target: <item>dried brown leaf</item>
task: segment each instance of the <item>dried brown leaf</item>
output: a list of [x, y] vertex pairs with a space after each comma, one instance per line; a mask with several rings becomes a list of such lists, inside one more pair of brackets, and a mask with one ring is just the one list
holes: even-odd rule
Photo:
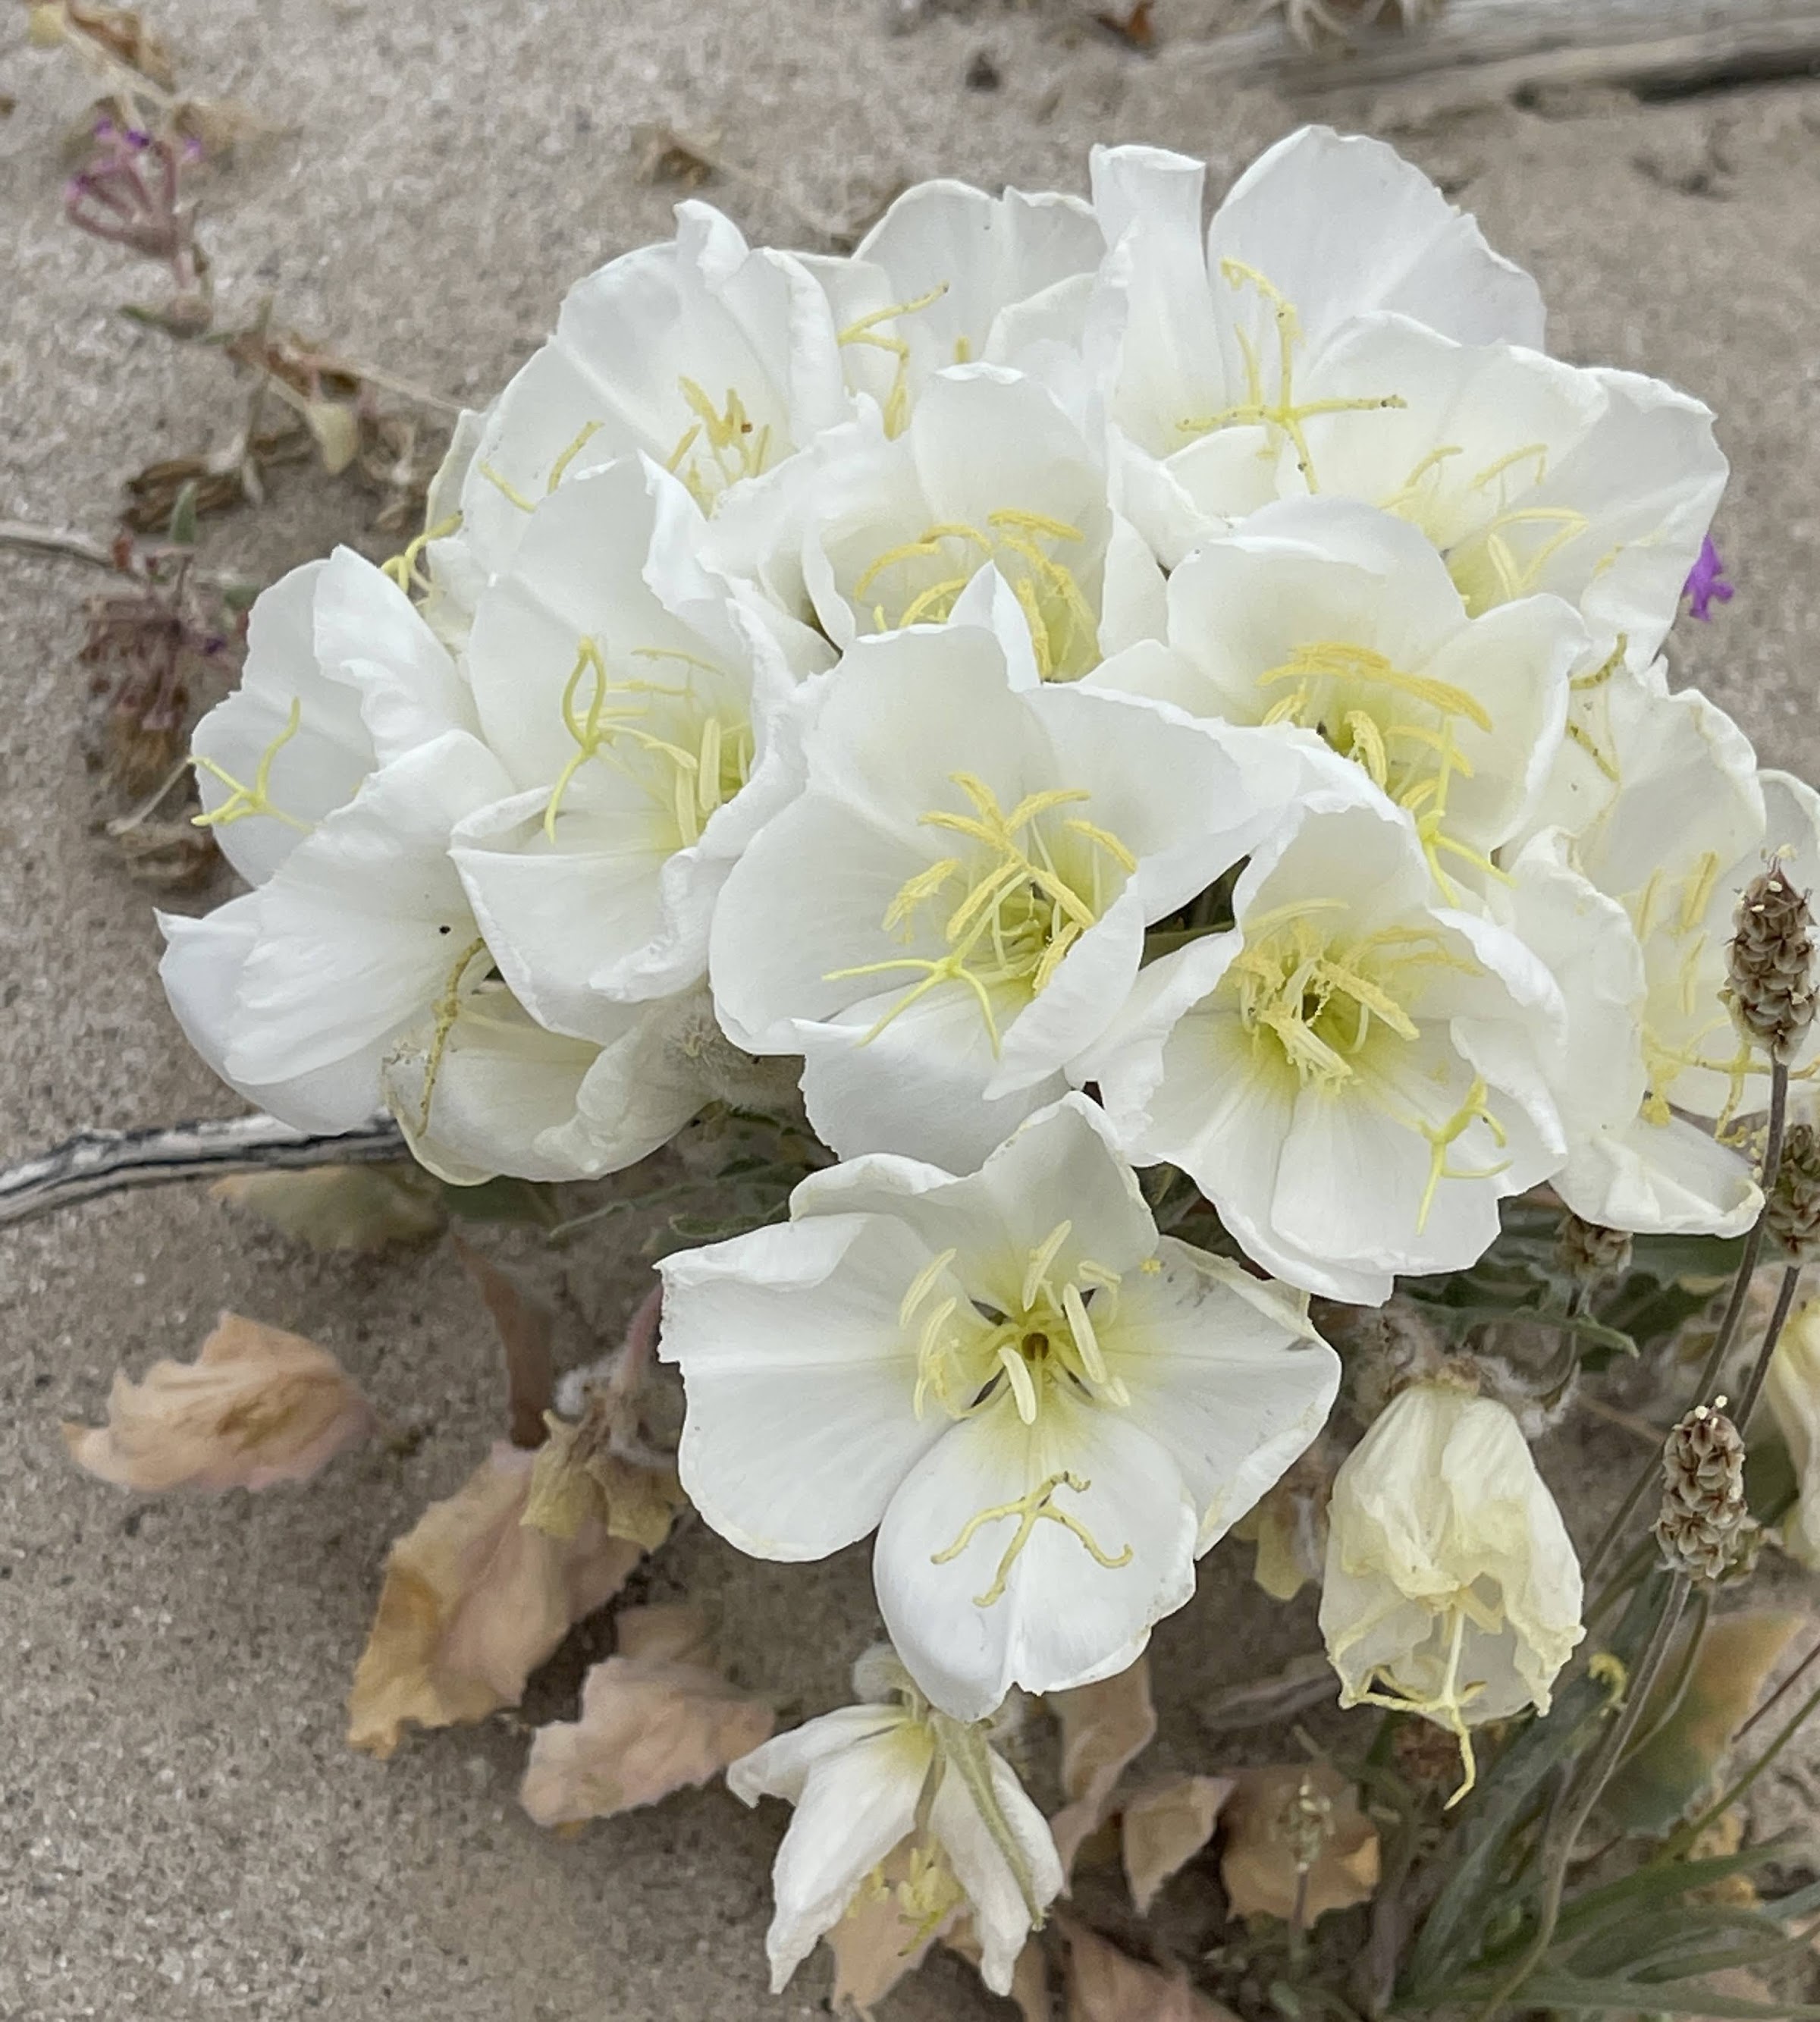
[[547, 1441], [538, 1454], [535, 1478], [525, 1521], [559, 1538], [572, 1536], [578, 1524], [592, 1517], [603, 1523], [609, 1533], [654, 1551], [666, 1540], [677, 1514], [687, 1502], [673, 1458], [634, 1446], [611, 1446], [612, 1430], [592, 1412], [577, 1425], [546, 1414]]
[[1068, 1802], [1050, 1821], [1065, 1873], [1070, 1871], [1082, 1844], [1103, 1824], [1113, 1809], [1114, 1793], [1124, 1770], [1155, 1735], [1157, 1723], [1151, 1694], [1147, 1659], [1142, 1657], [1125, 1671], [1098, 1683], [1049, 1695], [1047, 1703], [1059, 1720], [1061, 1731], [1061, 1781]]
[[1180, 1969], [1172, 1975], [1133, 1959], [1088, 1928], [1068, 1921], [1063, 1926], [1067, 1939], [1067, 2022], [1238, 2022], [1231, 2011], [1192, 1988]]
[[1238, 1772], [1222, 1816], [1224, 1844], [1220, 1874], [1233, 1916], [1266, 1914], [1287, 1920], [1295, 1913], [1299, 1879], [1290, 1820], [1305, 1781], [1311, 1798], [1328, 1807], [1324, 1836], [1308, 1875], [1303, 1914], [1309, 1924], [1327, 1912], [1368, 1900], [1380, 1879], [1380, 1850], [1377, 1830], [1359, 1808], [1355, 1788], [1337, 1772], [1323, 1763], [1249, 1768]]
[[532, 1819], [545, 1826], [573, 1824], [651, 1804], [679, 1788], [705, 1783], [770, 1736], [775, 1718], [768, 1704], [739, 1692], [713, 1664], [704, 1618], [696, 1609], [670, 1607], [626, 1611], [618, 1622], [620, 1652], [588, 1671], [578, 1721], [546, 1725], [534, 1738], [520, 1798]]
[[[1047, 1959], [1041, 1944], [1034, 1940], [1026, 1944], [1015, 1962], [1009, 1998], [1016, 2006], [1024, 2022], [1053, 2022], [1053, 2005], [1049, 1984]], [[947, 1947], [977, 1968], [983, 1957], [971, 1918], [964, 1914], [942, 1940]]]
[[713, 133], [694, 140], [663, 123], [636, 125], [632, 133], [637, 177], [646, 183], [675, 184], [686, 190], [695, 189], [717, 172], [717, 165], [713, 154], [720, 137]]
[[85, 0], [64, 0], [63, 11], [71, 27], [115, 59], [166, 90], [174, 89], [176, 78], [167, 51], [134, 9], [85, 3]]
[[1155, 46], [1157, 37], [1154, 18], [1155, 0], [1135, 0], [1124, 13], [1097, 12], [1093, 17], [1096, 24], [1135, 49], [1147, 53]]
[[501, 1442], [454, 1496], [432, 1505], [410, 1532], [392, 1546], [372, 1629], [349, 1692], [349, 1744], [382, 1758], [393, 1752], [407, 1721], [429, 1728], [474, 1721], [520, 1699], [527, 1676], [551, 1655], [570, 1627], [615, 1594], [641, 1555], [635, 1546], [609, 1536], [599, 1520], [584, 1521], [572, 1539], [557, 1539], [523, 1524], [534, 1465], [532, 1454]]
[[240, 1487], [257, 1491], [283, 1481], [305, 1481], [371, 1428], [374, 1416], [364, 1397], [333, 1355], [307, 1339], [232, 1313], [224, 1313], [192, 1364], [159, 1360], [139, 1385], [117, 1373], [109, 1396], [108, 1424], [100, 1429], [65, 1423], [62, 1431], [72, 1456], [86, 1470], [118, 1485], [148, 1491], [184, 1487], [213, 1491]]
[[[530, 1449], [542, 1446], [546, 1436], [545, 1418], [554, 1392], [555, 1372], [553, 1349], [556, 1318], [551, 1308], [531, 1294], [513, 1278], [458, 1235], [454, 1239], [454, 1250], [485, 1302], [503, 1345], [507, 1381], [509, 1437], [513, 1445]], [[573, 1526], [554, 1535], [573, 1536]]]
[[291, 1172], [258, 1173], [226, 1177], [210, 1186], [210, 1197], [253, 1214], [286, 1236], [315, 1250], [328, 1252], [376, 1252], [392, 1244], [426, 1240], [440, 1232], [447, 1219], [440, 1200], [418, 1170], [407, 1164], [329, 1165]]
[[173, 821], [143, 821], [108, 830], [129, 876], [142, 883], [168, 891], [195, 891], [210, 882], [221, 859], [212, 829], [199, 829], [186, 819]]
[[1236, 1787], [1232, 1777], [1191, 1776], [1151, 1786], [1125, 1798], [1122, 1804], [1122, 1841], [1124, 1867], [1133, 1901], [1140, 1914], [1147, 1914], [1160, 1888], [1210, 1841], [1223, 1806]]
[[268, 142], [297, 130], [296, 126], [270, 119], [251, 107], [235, 100], [180, 98], [169, 111], [170, 130], [183, 139], [193, 141], [207, 159], [221, 160], [240, 151], [256, 151]]

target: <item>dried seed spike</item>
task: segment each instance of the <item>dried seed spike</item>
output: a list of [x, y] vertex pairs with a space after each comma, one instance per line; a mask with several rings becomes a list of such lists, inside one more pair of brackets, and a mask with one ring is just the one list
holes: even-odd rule
[[1734, 934], [1729, 947], [1727, 995], [1734, 1019], [1747, 1038], [1763, 1047], [1774, 1060], [1788, 1061], [1813, 1022], [1816, 1006], [1812, 984], [1814, 947], [1813, 923], [1807, 896], [1792, 886], [1780, 862], [1774, 862], [1745, 889], [1737, 911]]
[[1716, 1581], [1746, 1553], [1748, 1535], [1756, 1528], [1748, 1512], [1743, 1481], [1745, 1449], [1737, 1429], [1724, 1412], [1725, 1398], [1693, 1407], [1672, 1429], [1664, 1447], [1662, 1502], [1653, 1531], [1670, 1569]]
[[1766, 1205], [1765, 1217], [1768, 1232], [1793, 1261], [1805, 1264], [1820, 1258], [1820, 1132], [1806, 1122], [1796, 1122], [1788, 1128], [1775, 1179]]
[[1556, 1233], [1557, 1257], [1562, 1267], [1570, 1276], [1589, 1288], [1607, 1280], [1620, 1278], [1628, 1272], [1632, 1260], [1632, 1239], [1630, 1232], [1610, 1228], [1586, 1221], [1570, 1211], [1564, 1215]]

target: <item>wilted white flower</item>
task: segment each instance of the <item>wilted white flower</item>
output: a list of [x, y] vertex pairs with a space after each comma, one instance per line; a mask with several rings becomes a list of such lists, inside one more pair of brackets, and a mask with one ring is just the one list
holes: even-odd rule
[[946, 621], [980, 571], [994, 568], [1013, 590], [1033, 641], [1037, 673], [1043, 679], [1075, 679], [1115, 647], [1161, 627], [1163, 580], [1147, 546], [1108, 506], [1103, 457], [1045, 385], [1005, 368], [980, 365], [943, 370], [928, 383], [899, 436], [862, 425], [824, 440], [815, 484], [806, 506], [800, 565], [808, 597], [827, 636], [843, 648], [860, 636]]
[[1114, 1018], [1137, 975], [1146, 926], [1184, 905], [1245, 852], [1287, 797], [1304, 761], [1264, 732], [1206, 728], [1154, 706], [1030, 679], [1029, 638], [1016, 601], [998, 583], [991, 627], [965, 622], [857, 643], [826, 680], [804, 739], [808, 790], [760, 832], [728, 877], [711, 931], [711, 973], [717, 1008], [731, 1037], [753, 1053], [806, 1055], [803, 1086], [812, 1122], [837, 1154], [892, 1150], [970, 1170], [1022, 1119], [1063, 1092], [1066, 1069]]
[[1044, 1692], [1107, 1677], [1134, 1661], [1154, 1622], [1191, 1597], [1194, 1563], [1269, 1487], [1320, 1429], [1335, 1392], [1337, 1360], [1309, 1329], [1302, 1301], [1158, 1232], [1129, 1168], [1111, 1147], [1101, 1112], [1078, 1094], [1031, 1121], [966, 1179], [898, 1157], [863, 1158], [811, 1177], [793, 1195], [791, 1222], [666, 1259], [662, 1353], [682, 1367], [688, 1405], [678, 1463], [690, 1497], [712, 1527], [754, 1557], [817, 1559], [878, 1528], [874, 1577], [887, 1629], [921, 1690], [957, 1719], [989, 1714], [1014, 1684]]
[[567, 483], [530, 514], [510, 564], [479, 599], [465, 661], [483, 731], [518, 791], [469, 816], [454, 835], [454, 862], [502, 973], [532, 1016], [555, 1031], [592, 1038], [604, 1001], [656, 998], [691, 987], [706, 973], [709, 915], [724, 875], [747, 840], [799, 784], [781, 724], [799, 676], [827, 664], [826, 644], [723, 579], [698, 559], [700, 513], [678, 483], [644, 458], [629, 458]]
[[1786, 1323], [1771, 1360], [1763, 1392], [1788, 1450], [1797, 1489], [1797, 1498], [1782, 1524], [1781, 1536], [1784, 1546], [1805, 1566], [1820, 1570], [1820, 1301], [1808, 1301]]
[[[855, 1688], [867, 1701], [813, 1719], [731, 1764], [728, 1785], [749, 1805], [765, 1794], [784, 1798], [796, 1808], [772, 1870], [775, 1910], [767, 1939], [773, 1992], [781, 1992], [801, 1962], [866, 1888], [892, 1892], [912, 1925], [933, 1931], [965, 1909], [981, 1947], [980, 1975], [994, 1993], [1008, 1994], [1017, 1956], [1064, 1883], [1061, 1863], [1048, 1824], [983, 1728], [951, 1719], [929, 1706], [888, 1652], [871, 1652], [855, 1667]], [[881, 1871], [888, 1856], [906, 1850], [906, 1875], [893, 1887]]]
[[1362, 392], [1335, 381], [1326, 362], [1335, 342], [1368, 312], [1393, 311], [1461, 342], [1541, 344], [1545, 314], [1533, 280], [1490, 250], [1474, 221], [1456, 210], [1419, 171], [1380, 142], [1311, 126], [1290, 135], [1253, 163], [1222, 203], [1202, 238], [1203, 164], [1192, 159], [1135, 146], [1095, 150], [1092, 162], [1094, 206], [1109, 246], [1089, 345], [1111, 345], [1103, 359], [1118, 465], [1117, 499], [1171, 567], [1205, 533], [1278, 496], [1282, 452], [1308, 477], [1305, 429], [1315, 418], [1339, 412], [1367, 428], [1412, 390], [1393, 379]]
[[1125, 1012], [1079, 1070], [1099, 1084], [1119, 1142], [1136, 1159], [1172, 1161], [1191, 1175], [1249, 1256], [1286, 1281], [1353, 1304], [1379, 1305], [1390, 1296], [1395, 1275], [1466, 1268], [1498, 1235], [1498, 1201], [1548, 1177], [1563, 1155], [1560, 1126], [1537, 1060], [1559, 1033], [1561, 995], [1539, 960], [1505, 928], [1441, 904], [1412, 820], [1359, 783], [1345, 768], [1339, 786], [1308, 794], [1251, 859], [1234, 889], [1234, 927], [1194, 940], [1144, 969]]
[[1582, 1582], [1573, 1544], [1514, 1416], [1506, 1407], [1450, 1383], [1421, 1383], [1397, 1395], [1342, 1465], [1333, 1483], [1320, 1622], [1329, 1657], [1342, 1681], [1341, 1704], [1373, 1703], [1422, 1715], [1458, 1737], [1471, 1783], [1471, 1728], [1533, 1706], [1546, 1713], [1554, 1681], [1581, 1637]]
[[1435, 549], [1407, 523], [1356, 502], [1315, 498], [1266, 506], [1231, 535], [1209, 540], [1173, 571], [1168, 585], [1167, 646], [1141, 643], [1104, 663], [1089, 677], [1090, 685], [1166, 699], [1196, 716], [1247, 724], [1280, 724], [1317, 733], [1412, 817], [1443, 896], [1479, 889], [1493, 872], [1492, 854], [1520, 830], [1555, 762], [1567, 721], [1570, 673], [1585, 644], [1585, 629], [1572, 608], [1555, 597], [1530, 597], [1471, 618]]

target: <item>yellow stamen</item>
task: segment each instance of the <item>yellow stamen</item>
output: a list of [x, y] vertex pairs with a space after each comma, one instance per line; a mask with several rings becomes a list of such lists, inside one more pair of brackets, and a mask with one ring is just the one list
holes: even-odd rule
[[1078, 1515], [1055, 1506], [1054, 1496], [1063, 1487], [1078, 1495], [1088, 1492], [1091, 1482], [1070, 1472], [1061, 1471], [1050, 1476], [1023, 1498], [979, 1512], [968, 1520], [953, 1545], [931, 1556], [932, 1564], [948, 1564], [960, 1556], [982, 1527], [1004, 1519], [1016, 1518], [1017, 1527], [987, 1592], [974, 1597], [976, 1607], [988, 1608], [1003, 1597], [1012, 1566], [1041, 1520], [1056, 1522], [1075, 1536], [1099, 1565], [1109, 1569], [1120, 1569], [1131, 1562], [1134, 1553], [1128, 1543], [1117, 1556], [1107, 1554], [1097, 1543]]
[[257, 761], [253, 783], [250, 787], [238, 782], [215, 761], [199, 754], [192, 754], [190, 763], [230, 789], [228, 797], [217, 808], [191, 817], [192, 826], [206, 828], [222, 827], [251, 816], [271, 818], [301, 833], [309, 834], [312, 826], [272, 805], [269, 797], [269, 776], [277, 754], [297, 733], [301, 725], [301, 698], [294, 698], [285, 725], [266, 746]]

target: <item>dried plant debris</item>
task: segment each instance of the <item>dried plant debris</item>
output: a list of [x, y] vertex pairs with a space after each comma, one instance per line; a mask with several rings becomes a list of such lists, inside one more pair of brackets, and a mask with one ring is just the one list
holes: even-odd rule
[[520, 1700], [528, 1676], [553, 1653], [570, 1628], [616, 1593], [642, 1554], [638, 1546], [611, 1536], [600, 1520], [587, 1518], [564, 1540], [524, 1524], [535, 1458], [531, 1452], [501, 1442], [454, 1496], [432, 1504], [410, 1531], [392, 1546], [372, 1629], [354, 1677], [348, 1702], [350, 1746], [384, 1759], [395, 1752], [407, 1723], [429, 1728], [473, 1721]]
[[1224, 1810], [1221, 1878], [1234, 1916], [1268, 1915], [1307, 1926], [1325, 1914], [1369, 1900], [1379, 1882], [1380, 1851], [1377, 1830], [1360, 1807], [1355, 1787], [1333, 1767], [1319, 1762], [1245, 1769], [1238, 1772]]
[[86, 1470], [117, 1485], [144, 1491], [264, 1489], [279, 1483], [307, 1481], [337, 1454], [367, 1435], [374, 1421], [365, 1398], [331, 1352], [301, 1337], [233, 1313], [224, 1313], [192, 1364], [161, 1360], [137, 1385], [119, 1373], [109, 1394], [108, 1422], [99, 1429], [66, 1423], [63, 1431], [71, 1455]]
[[654, 122], [636, 125], [631, 133], [636, 175], [647, 184], [673, 185], [692, 192], [716, 173], [719, 165], [713, 155], [720, 139], [717, 132], [709, 132], [693, 139], [667, 124]]
[[1140, 1914], [1147, 1914], [1162, 1887], [1211, 1842], [1224, 1804], [1237, 1788], [1235, 1779], [1228, 1776], [1189, 1776], [1149, 1785], [1125, 1797], [1122, 1809], [1121, 1830], [1123, 1864], [1132, 1900]]
[[520, 1798], [536, 1823], [551, 1827], [570, 1826], [655, 1803], [676, 1790], [706, 1783], [769, 1737], [775, 1721], [769, 1703], [739, 1692], [717, 1666], [702, 1611], [681, 1605], [624, 1610], [617, 1619], [617, 1653], [589, 1670], [577, 1721], [545, 1725], [534, 1738]]
[[1437, 15], [1443, 0], [1271, 0], [1271, 5], [1280, 5], [1289, 33], [1300, 46], [1314, 53], [1333, 54], [1354, 46], [1367, 31], [1387, 28], [1411, 33], [1420, 28]]
[[441, 1232], [447, 1221], [438, 1184], [413, 1164], [402, 1163], [316, 1166], [293, 1172], [257, 1173], [232, 1176], [217, 1181], [209, 1189], [212, 1197], [264, 1221], [286, 1237], [320, 1252], [375, 1253], [396, 1244], [426, 1242]]
[[1100, 1682], [1050, 1695], [1046, 1703], [1061, 1726], [1061, 1784], [1067, 1802], [1049, 1822], [1065, 1871], [1070, 1870], [1082, 1846], [1107, 1822], [1114, 1808], [1114, 1795], [1125, 1771], [1154, 1737], [1158, 1724], [1151, 1693], [1147, 1659], [1141, 1657], [1127, 1670]]
[[1169, 1973], [1135, 1959], [1092, 1930], [1070, 1920], [1063, 1925], [1067, 1950], [1067, 2022], [1238, 2022], [1231, 2010], [1194, 1990], [1180, 1967]]

